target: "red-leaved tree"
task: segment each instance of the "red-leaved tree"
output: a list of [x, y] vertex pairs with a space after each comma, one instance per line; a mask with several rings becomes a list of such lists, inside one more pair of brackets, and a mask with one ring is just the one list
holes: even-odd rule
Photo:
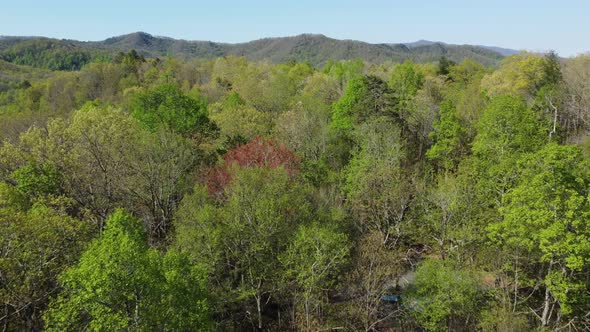
[[225, 187], [231, 182], [231, 170], [235, 167], [253, 167], [268, 168], [272, 169], [282, 167], [287, 171], [289, 175], [296, 175], [299, 170], [300, 158], [288, 149], [282, 145], [278, 145], [273, 141], [259, 136], [246, 144], [237, 147], [227, 152], [224, 156], [223, 164], [208, 169], [205, 173], [205, 182], [211, 195], [215, 196], [221, 193]]

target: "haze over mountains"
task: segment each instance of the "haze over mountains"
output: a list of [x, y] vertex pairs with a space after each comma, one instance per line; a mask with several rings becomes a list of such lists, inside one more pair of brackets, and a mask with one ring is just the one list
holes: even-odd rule
[[111, 54], [121, 51], [126, 52], [133, 49], [147, 57], [173, 56], [183, 58], [207, 58], [231, 55], [242, 56], [250, 60], [266, 60], [276, 63], [291, 61], [307, 61], [319, 67], [329, 60], [347, 60], [360, 58], [370, 63], [382, 63], [387, 61], [400, 62], [408, 59], [418, 62], [427, 62], [436, 61], [443, 55], [457, 63], [468, 57], [487, 66], [493, 66], [505, 56], [517, 53], [519, 51], [496, 47], [472, 45], [456, 45], [423, 40], [412, 43], [387, 43], [373, 44], [360, 41], [333, 39], [320, 34], [302, 34], [297, 36], [259, 39], [248, 42], [231, 44], [206, 41], [192, 41], [156, 36], [143, 32], [136, 32], [130, 34], [112, 37], [102, 41], [82, 41], [36, 37], [0, 37], [0, 58], [9, 61], [4, 55], [10, 53], [34, 53], [40, 51], [39, 43], [50, 49], [63, 48], [73, 50]]
[[[520, 51], [512, 49], [494, 46], [476, 45], [476, 46], [496, 52], [504, 56], [508, 56], [520, 53]], [[418, 41], [407, 43], [402, 43], [411, 48], [433, 45], [434, 44], [453, 45], [447, 43], [425, 40], [418, 40]]]

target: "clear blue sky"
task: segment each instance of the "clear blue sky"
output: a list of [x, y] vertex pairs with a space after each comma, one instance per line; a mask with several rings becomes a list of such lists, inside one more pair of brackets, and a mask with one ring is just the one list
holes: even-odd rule
[[36, 35], [83, 40], [99, 40], [136, 31], [144, 31], [152, 34], [192, 40], [207, 40], [227, 42], [240, 42], [265, 37], [294, 35], [302, 33], [321, 33], [338, 39], [353, 39], [376, 43], [383, 42], [405, 42], [425, 39], [455, 43], [482, 44], [540, 51], [554, 49], [564, 56], [590, 51], [590, 0], [414, 0], [364, 0], [360, 1], [338, 0], [298, 0], [290, 1], [270, 0], [232, 1], [228, 0], [194, 1], [183, 0], [137, 1], [113, 0], [90, 1], [78, 0], [0, 0], [0, 35]]

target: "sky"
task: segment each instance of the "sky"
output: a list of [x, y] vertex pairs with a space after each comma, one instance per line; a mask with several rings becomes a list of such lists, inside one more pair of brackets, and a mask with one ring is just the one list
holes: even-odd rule
[[137, 31], [143, 31], [154, 35], [191, 40], [208, 40], [220, 42], [243, 42], [266, 37], [292, 36], [304, 33], [317, 33], [339, 39], [352, 39], [375, 43], [411, 42], [422, 39], [458, 44], [473, 44], [539, 51], [555, 50], [563, 57], [590, 51], [590, 0], [407, 0], [364, 0], [360, 1], [342, 0], [297, 0], [293, 1], [269, 0], [236, 1], [232, 0], [191, 1], [187, 0], [143, 1], [108, 0], [95, 1], [71, 0], [0, 0], [0, 35], [23, 36], [42, 36], [81, 40], [100, 40]]

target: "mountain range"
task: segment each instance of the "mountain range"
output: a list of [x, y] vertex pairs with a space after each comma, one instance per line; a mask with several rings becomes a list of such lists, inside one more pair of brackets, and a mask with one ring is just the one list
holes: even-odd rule
[[[475, 45], [478, 47], [484, 48], [498, 53], [504, 56], [508, 56], [520, 53], [521, 51], [516, 50], [507, 48], [504, 48], [495, 46]], [[442, 42], [438, 42], [426, 40], [419, 40], [415, 42], [405, 43], [403, 43], [407, 46], [411, 48], [419, 47], [423, 46], [427, 46], [435, 44], [441, 44], [449, 46], [450, 45]]]
[[253, 61], [266, 60], [276, 63], [291, 61], [308, 61], [314, 65], [321, 66], [329, 60], [347, 60], [360, 58], [370, 63], [399, 62], [409, 59], [418, 62], [433, 62], [444, 56], [456, 62], [469, 58], [488, 66], [494, 66], [504, 57], [519, 52], [514, 50], [490, 46], [468, 45], [458, 45], [422, 40], [411, 43], [384, 43], [374, 44], [360, 41], [333, 39], [320, 34], [304, 34], [288, 37], [266, 38], [243, 43], [222, 43], [207, 41], [192, 41], [156, 36], [143, 32], [136, 32], [129, 34], [113, 37], [100, 41], [83, 41], [37, 37], [18, 37], [6, 36], [0, 37], [0, 59], [5, 54], [33, 54], [40, 49], [63, 49], [82, 52], [114, 54], [118, 52], [127, 52], [134, 49], [140, 54], [147, 57], [158, 57], [173, 56], [186, 59], [195, 58], [208, 58], [232, 55], [241, 56]]

